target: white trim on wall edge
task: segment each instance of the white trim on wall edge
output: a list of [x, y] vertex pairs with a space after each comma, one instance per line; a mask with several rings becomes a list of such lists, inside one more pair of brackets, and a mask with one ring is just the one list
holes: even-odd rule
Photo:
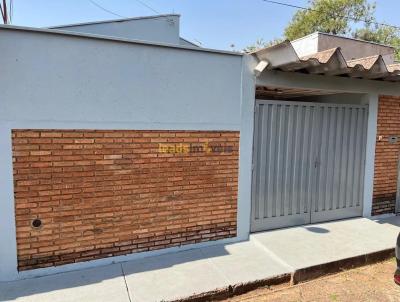
[[367, 94], [365, 97], [365, 102], [368, 103], [368, 116], [367, 131], [366, 154], [365, 162], [364, 181], [364, 189], [363, 212], [363, 217], [368, 218], [372, 216], [372, 211], [373, 195], [374, 185], [375, 163], [376, 140], [377, 130], [378, 116], [379, 96], [374, 94]]

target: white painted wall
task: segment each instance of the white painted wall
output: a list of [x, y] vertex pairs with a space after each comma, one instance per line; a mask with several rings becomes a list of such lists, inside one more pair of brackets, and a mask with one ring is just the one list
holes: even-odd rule
[[85, 23], [73, 25], [68, 25], [52, 27], [52, 29], [93, 34], [137, 40], [168, 43], [178, 45], [182, 44], [179, 35], [179, 20], [180, 16], [175, 14], [171, 14], [169, 15], [163, 15], [146, 17], [134, 18], [97, 22]]
[[180, 38], [180, 45], [190, 47], [201, 47], [199, 46], [198, 45], [193, 43], [186, 39], [182, 38]]
[[1, 68], [0, 79], [1, 98], [0, 109], [0, 121], [17, 122], [25, 127], [30, 125], [54, 127], [58, 124], [62, 127], [96, 126], [101, 125], [108, 127], [110, 122], [119, 128], [166, 129], [194, 129], [239, 130], [240, 126], [241, 78], [242, 56], [190, 50], [179, 48], [162, 47], [109, 41], [13, 30], [0, 29]]
[[314, 54], [318, 52], [318, 34], [317, 32], [295, 40], [291, 42], [292, 45], [299, 57], [308, 56], [306, 55]]
[[16, 279], [17, 277], [17, 254], [16, 234], [14, 201], [13, 196], [14, 192], [13, 181], [12, 156], [11, 141], [11, 129], [6, 123], [0, 123], [0, 174], [0, 281]]
[[[137, 258], [144, 255], [131, 255], [98, 260], [59, 267], [17, 273], [17, 261], [12, 166], [11, 129], [135, 129], [142, 130], [155, 129], [188, 130], [228, 130], [239, 131], [241, 127], [241, 106], [250, 102], [242, 98], [253, 98], [254, 82], [243, 71], [243, 56], [236, 54], [170, 47], [58, 34], [0, 27], [0, 71], [0, 154], [0, 200], [0, 281], [17, 279], [82, 268]], [[204, 244], [200, 246], [243, 240], [248, 238], [247, 215], [238, 214], [238, 237]], [[238, 203], [244, 214], [249, 211], [250, 203], [246, 185], [250, 180], [247, 172], [241, 173], [241, 192]], [[152, 252], [145, 255], [153, 255], [192, 248], [193, 246], [174, 248]], [[249, 147], [241, 143], [241, 147], [250, 159]], [[246, 91], [241, 87], [246, 77]], [[248, 170], [247, 166], [241, 164], [240, 169]]]

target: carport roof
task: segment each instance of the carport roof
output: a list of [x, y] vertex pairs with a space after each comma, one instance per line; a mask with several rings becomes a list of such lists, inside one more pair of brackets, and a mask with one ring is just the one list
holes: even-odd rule
[[260, 62], [263, 61], [260, 72], [264, 67], [270, 70], [278, 70], [290, 72], [297, 72], [313, 74], [318, 74], [332, 76], [343, 76], [357, 78], [395, 82], [400, 82], [400, 63], [392, 64], [386, 64], [382, 55], [378, 55], [355, 59], [346, 61], [340, 47], [330, 49], [322, 51], [309, 55], [300, 57], [292, 45], [290, 41], [286, 41], [279, 44], [256, 51], [252, 53]]

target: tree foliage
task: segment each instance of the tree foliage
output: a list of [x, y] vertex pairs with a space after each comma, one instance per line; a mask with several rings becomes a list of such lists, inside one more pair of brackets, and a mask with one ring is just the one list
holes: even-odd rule
[[290, 40], [294, 40], [300, 38], [317, 31], [337, 35], [341, 35], [393, 46], [396, 50], [396, 59], [400, 61], [400, 30], [390, 26], [380, 25], [376, 25], [375, 14], [376, 3], [365, 0], [309, 0], [309, 9], [305, 10], [298, 10], [294, 15], [284, 31], [284, 35], [283, 39], [275, 39], [269, 42], [259, 40], [254, 44], [247, 47], [244, 51], [252, 51], [275, 44], [285, 39]]
[[395, 59], [400, 61], [400, 30], [393, 27], [381, 25], [382, 26], [368, 27], [362, 28], [357, 30], [353, 33], [353, 37], [363, 40], [379, 43], [391, 46], [395, 48]]
[[310, 9], [306, 10], [300, 10], [296, 12], [291, 21], [286, 28], [284, 32], [285, 37], [290, 40], [294, 40], [305, 36], [316, 31], [338, 35], [348, 35], [352, 32], [353, 19], [362, 20], [368, 23], [368, 24], [374, 20], [375, 5], [374, 3], [370, 3], [366, 0], [310, 0], [309, 5]]

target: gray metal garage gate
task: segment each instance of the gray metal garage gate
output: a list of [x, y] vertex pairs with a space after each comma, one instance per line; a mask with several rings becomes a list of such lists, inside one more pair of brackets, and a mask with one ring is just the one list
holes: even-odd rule
[[257, 231], [360, 216], [362, 212], [363, 191], [368, 107], [360, 105], [274, 101], [258, 101], [256, 103], [252, 193], [252, 231]]

